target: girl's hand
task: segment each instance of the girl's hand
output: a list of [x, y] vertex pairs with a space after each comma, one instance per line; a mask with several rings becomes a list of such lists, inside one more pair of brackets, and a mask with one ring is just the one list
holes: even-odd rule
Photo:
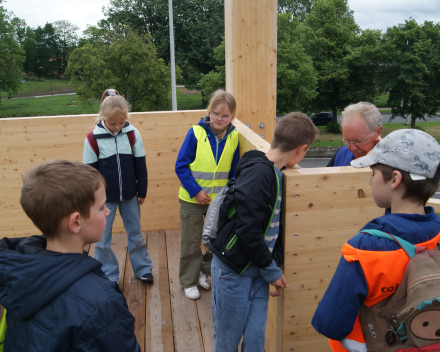
[[145, 198], [139, 198], [138, 196], [137, 201], [139, 205], [143, 205], [143, 204], [145, 200]]
[[195, 195], [196, 201], [197, 199], [198, 204], [203, 205], [209, 204], [211, 200], [211, 199], [207, 193], [205, 191], [201, 190]]

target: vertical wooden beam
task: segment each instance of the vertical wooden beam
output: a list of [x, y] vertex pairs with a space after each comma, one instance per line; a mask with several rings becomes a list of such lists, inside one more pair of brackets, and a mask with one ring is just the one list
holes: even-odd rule
[[[251, 129], [259, 135], [264, 135], [266, 140], [271, 142], [276, 122], [276, 72], [277, 64], [276, 60], [277, 36], [277, 0], [225, 0], [225, 38], [226, 90], [235, 96], [237, 103], [237, 117], [245, 124], [249, 124]], [[264, 128], [260, 128], [260, 124], [264, 124]]]

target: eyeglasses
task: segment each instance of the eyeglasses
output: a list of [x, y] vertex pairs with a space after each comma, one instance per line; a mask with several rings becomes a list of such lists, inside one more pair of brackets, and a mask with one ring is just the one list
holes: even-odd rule
[[219, 119], [219, 118], [223, 120], [224, 121], [226, 121], [232, 117], [232, 116], [227, 114], [221, 115], [219, 113], [215, 112], [211, 112], [211, 113], [215, 119]]
[[358, 146], [363, 144], [375, 131], [372, 131], [371, 133], [367, 135], [364, 139], [359, 141], [359, 140], [351, 142], [352, 141], [348, 141], [343, 138], [342, 140], [347, 146], [352, 145]]

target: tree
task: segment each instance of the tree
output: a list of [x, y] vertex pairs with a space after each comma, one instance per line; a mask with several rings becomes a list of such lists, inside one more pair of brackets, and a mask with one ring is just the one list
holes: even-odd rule
[[291, 13], [292, 17], [299, 21], [304, 21], [307, 14], [310, 13], [313, 7], [314, 0], [278, 0], [278, 13]]
[[1, 51], [0, 60], [0, 91], [6, 91], [10, 95], [16, 93], [21, 84], [22, 67], [25, 53], [24, 52], [16, 40], [16, 33], [14, 24], [12, 22], [14, 16], [0, 5], [0, 53]]
[[292, 18], [290, 13], [283, 13], [278, 15], [277, 71], [277, 101], [276, 106], [277, 114], [284, 114], [293, 111], [308, 111], [310, 104], [317, 94], [317, 73], [314, 69], [312, 59], [305, 52], [304, 48], [299, 41], [296, 31], [298, 25], [298, 21]]
[[[224, 0], [181, 0], [173, 2], [173, 13], [175, 33], [175, 50], [176, 64], [182, 68], [183, 82], [187, 88], [195, 88], [201, 74], [206, 74], [214, 69], [216, 64], [213, 49], [220, 45], [224, 31]], [[105, 9], [106, 19], [99, 22], [99, 27], [108, 30], [124, 29], [127, 25], [141, 34], [148, 33], [157, 49], [158, 56], [168, 63], [170, 59], [169, 26], [169, 15], [168, 2], [161, 0], [110, 0], [110, 6]]]
[[342, 109], [349, 104], [363, 100], [372, 101], [377, 94], [378, 90], [376, 80], [376, 73], [378, 69], [377, 57], [379, 50], [380, 32], [368, 30], [362, 33], [353, 18], [353, 12], [349, 10], [347, 0], [315, 0], [313, 9], [310, 14], [306, 16], [305, 22], [299, 25], [303, 45], [307, 54], [311, 56], [314, 67], [318, 74], [318, 94], [311, 106], [317, 110], [332, 109], [334, 122], [337, 122], [337, 110]]
[[67, 20], [61, 20], [53, 23], [54, 31], [56, 42], [56, 57], [58, 74], [61, 76], [64, 72], [67, 66], [68, 59], [69, 55], [76, 47], [78, 43], [78, 35], [77, 33], [79, 29], [78, 27]]
[[425, 115], [435, 116], [440, 109], [440, 87], [439, 83], [440, 77], [440, 24], [435, 24], [426, 21], [421, 27], [414, 19], [388, 29], [383, 39], [384, 43], [383, 57], [384, 59], [382, 75], [383, 79], [383, 85], [389, 93], [389, 104], [392, 108], [392, 118], [399, 116], [411, 115], [411, 128], [414, 128], [416, 119], [425, 119]]
[[75, 49], [70, 55], [66, 73], [71, 75], [71, 82], [77, 94], [83, 101], [92, 98], [100, 98], [104, 90], [111, 87], [116, 89], [125, 96], [135, 111], [168, 110], [170, 105], [169, 97], [170, 85], [170, 71], [161, 58], [159, 58], [148, 34], [140, 36], [127, 27], [123, 33], [108, 32], [104, 41], [100, 40], [93, 46], [89, 43]]

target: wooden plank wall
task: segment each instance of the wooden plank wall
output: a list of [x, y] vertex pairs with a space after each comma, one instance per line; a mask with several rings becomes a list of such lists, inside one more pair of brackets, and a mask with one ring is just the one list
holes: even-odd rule
[[[237, 115], [243, 123], [250, 125], [252, 130], [259, 135], [264, 134], [266, 140], [271, 141], [275, 127], [276, 105], [276, 77], [277, 58], [276, 54], [277, 36], [277, 0], [225, 0], [225, 47], [226, 87], [228, 92], [234, 95], [239, 103], [237, 107]], [[260, 123], [264, 123], [265, 127], [260, 129]]]
[[[40, 233], [23, 212], [19, 203], [22, 175], [32, 167], [44, 161], [60, 158], [81, 161], [83, 145], [86, 133], [93, 129], [95, 115], [64, 116], [0, 119], [0, 211], [2, 215], [0, 226], [0, 237], [22, 237]], [[142, 231], [179, 229], [178, 198], [179, 181], [173, 170], [178, 151], [190, 126], [197, 123], [201, 116], [205, 115], [205, 111], [197, 110], [193, 111], [132, 113], [129, 121], [140, 130], [145, 145], [149, 182], [147, 198], [141, 209]], [[120, 217], [116, 216], [113, 232], [124, 232]]]

